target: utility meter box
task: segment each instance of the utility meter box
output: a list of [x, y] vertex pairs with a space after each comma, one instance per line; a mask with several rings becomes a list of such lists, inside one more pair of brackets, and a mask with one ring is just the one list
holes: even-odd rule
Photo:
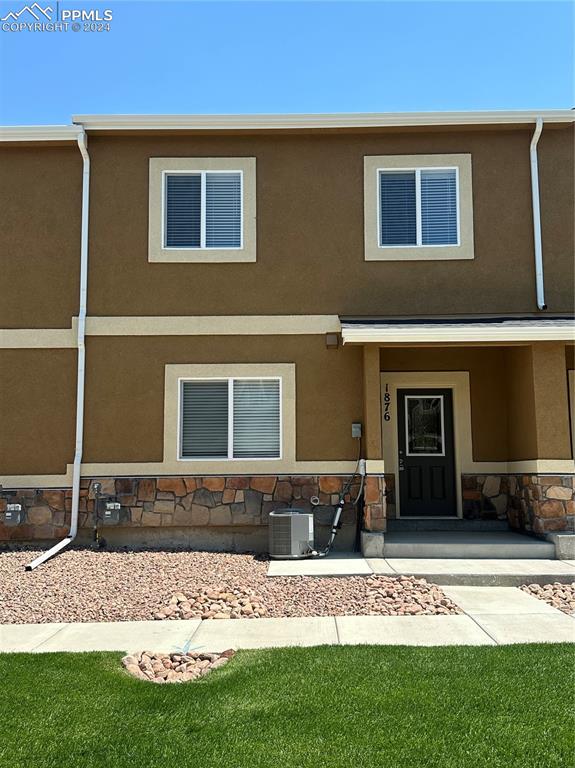
[[24, 509], [22, 503], [7, 503], [3, 518], [4, 525], [9, 526], [16, 526], [22, 523], [24, 518]]
[[116, 525], [120, 523], [121, 511], [121, 504], [116, 501], [108, 500], [102, 503], [101, 516], [102, 523], [105, 525]]

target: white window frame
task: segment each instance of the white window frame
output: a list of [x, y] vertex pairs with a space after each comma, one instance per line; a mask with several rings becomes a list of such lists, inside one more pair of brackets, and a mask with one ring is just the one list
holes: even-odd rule
[[[282, 376], [243, 376], [185, 377], [178, 377], [178, 414], [177, 437], [178, 441], [177, 456], [177, 461], [193, 462], [220, 461], [224, 462], [267, 461], [281, 461], [283, 457], [282, 453], [283, 439], [283, 413]], [[241, 457], [237, 458], [233, 456], [233, 433], [234, 421], [233, 382], [244, 380], [271, 380], [279, 382], [279, 455], [272, 457]], [[203, 381], [212, 381], [227, 382], [228, 388], [228, 457], [187, 457], [182, 454], [183, 433], [182, 429], [183, 413], [183, 383], [188, 382], [200, 382]]]
[[[400, 168], [377, 168], [376, 175], [377, 221], [377, 243], [379, 248], [384, 249], [409, 248], [452, 248], [461, 246], [460, 225], [459, 169], [455, 164], [451, 166], [419, 166]], [[456, 181], [456, 211], [457, 243], [451, 243], [423, 244], [422, 239], [421, 181], [421, 171], [441, 171], [454, 170]], [[416, 244], [395, 244], [381, 245], [381, 215], [382, 211], [380, 178], [382, 174], [396, 173], [415, 172], [416, 221]]]
[[[405, 442], [406, 456], [413, 457], [445, 457], [445, 425], [444, 396], [441, 394], [434, 395], [426, 394], [404, 395], [405, 405], [405, 422], [404, 426], [405, 430]], [[441, 431], [442, 449], [441, 453], [422, 453], [418, 452], [412, 453], [409, 450], [409, 412], [407, 400], [421, 400], [422, 398], [431, 399], [439, 399], [441, 402]]]
[[[148, 261], [154, 263], [231, 263], [256, 262], [256, 157], [194, 157], [160, 158], [152, 157], [149, 161]], [[206, 173], [241, 173], [241, 246], [225, 247], [205, 247], [206, 210], [205, 189], [205, 177]], [[202, 196], [201, 225], [202, 239], [199, 247], [166, 246], [166, 217], [165, 212], [166, 190], [166, 176], [180, 174], [185, 175], [198, 174], [202, 176]]]
[[[451, 154], [373, 155], [364, 155], [364, 261], [407, 261], [474, 260], [472, 161], [471, 153]], [[438, 170], [457, 168], [457, 214], [458, 244], [441, 245], [437, 244], [421, 245], [421, 232], [418, 231], [416, 244], [395, 246], [389, 245], [381, 245], [381, 202], [379, 188], [380, 171], [397, 171]], [[416, 189], [416, 207], [421, 205], [421, 196], [420, 189]], [[418, 210], [416, 220], [421, 224], [421, 212]], [[421, 182], [421, 174], [419, 174], [419, 187]]]
[[[243, 222], [244, 218], [244, 172], [238, 169], [191, 170], [162, 170], [162, 207], [161, 214], [162, 250], [184, 251], [188, 250], [195, 251], [203, 250], [210, 251], [235, 250], [243, 250], [244, 232]], [[212, 247], [206, 246], [206, 174], [240, 174], [240, 246]], [[167, 235], [167, 218], [166, 214], [167, 200], [167, 176], [183, 175], [188, 176], [196, 175], [200, 176], [201, 182], [200, 238], [200, 246], [170, 246], [166, 245]]]

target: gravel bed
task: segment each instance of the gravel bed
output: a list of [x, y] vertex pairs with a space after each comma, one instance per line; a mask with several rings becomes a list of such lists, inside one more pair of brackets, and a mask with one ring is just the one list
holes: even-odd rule
[[[0, 552], [0, 623], [27, 623], [150, 620], [167, 606], [178, 606], [177, 593], [184, 596], [206, 594], [210, 591], [228, 591], [247, 590], [258, 597], [253, 599], [264, 610], [257, 613], [270, 617], [340, 615], [452, 614], [462, 612], [444, 594], [439, 587], [413, 577], [361, 576], [327, 578], [311, 577], [266, 577], [268, 560], [255, 555], [205, 552], [95, 551], [78, 549], [66, 551], [32, 572], [24, 572], [24, 566], [40, 553], [29, 551]], [[184, 613], [177, 608], [167, 619], [181, 619]]]
[[525, 592], [537, 598], [546, 602], [555, 608], [568, 614], [575, 614], [575, 582], [570, 584], [554, 583], [543, 585], [536, 584], [524, 585], [519, 587]]

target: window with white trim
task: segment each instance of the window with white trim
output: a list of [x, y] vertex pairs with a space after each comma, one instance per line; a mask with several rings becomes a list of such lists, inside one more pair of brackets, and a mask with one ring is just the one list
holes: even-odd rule
[[229, 378], [180, 380], [180, 406], [179, 453], [181, 459], [281, 459], [281, 378]]
[[148, 261], [162, 263], [239, 263], [256, 261], [256, 157], [179, 157], [163, 158], [151, 157], [149, 163]]
[[459, 246], [458, 168], [434, 168], [395, 169], [378, 169], [378, 247]]
[[242, 196], [243, 176], [242, 171], [199, 171], [194, 173], [182, 172], [164, 172], [164, 248], [187, 249], [229, 249], [242, 248], [242, 221], [243, 209]]

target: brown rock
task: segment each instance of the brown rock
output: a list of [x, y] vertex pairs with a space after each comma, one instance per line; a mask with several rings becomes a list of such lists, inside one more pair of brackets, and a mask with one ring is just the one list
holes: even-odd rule
[[235, 477], [226, 477], [226, 488], [231, 488], [237, 490], [244, 490], [249, 488], [250, 478], [245, 476], [239, 476]]
[[234, 502], [236, 494], [235, 490], [230, 488], [226, 488], [223, 492], [222, 499], [222, 504], [228, 504]]
[[545, 518], [557, 518], [565, 516], [565, 510], [561, 501], [549, 499], [538, 504], [538, 516]]
[[138, 481], [138, 491], [137, 496], [138, 500], [143, 501], [155, 501], [156, 481], [153, 479], [145, 478]]
[[161, 515], [144, 509], [142, 514], [141, 523], [144, 526], [161, 526]]
[[43, 500], [52, 508], [56, 510], [63, 511], [64, 509], [64, 492], [59, 490], [45, 490], [42, 494]]
[[275, 488], [277, 480], [276, 476], [256, 476], [251, 478], [250, 483], [250, 488], [254, 490], [258, 491], [262, 493], [268, 493], [272, 494]]
[[338, 493], [342, 488], [342, 478], [335, 476], [319, 476], [319, 489], [321, 492], [329, 494], [334, 493]]
[[172, 492], [177, 496], [183, 496], [187, 494], [186, 486], [183, 479], [171, 477], [172, 478], [159, 478], [157, 482], [157, 487], [158, 491]]
[[27, 519], [29, 523], [37, 526], [50, 524], [52, 520], [52, 512], [49, 506], [45, 505], [43, 506], [34, 506], [29, 508], [27, 514]]
[[291, 483], [284, 481], [280, 481], [276, 483], [276, 487], [273, 495], [273, 499], [282, 501], [291, 502], [293, 495]]
[[209, 508], [198, 504], [193, 504], [191, 508], [191, 524], [200, 526], [204, 525], [208, 525], [210, 518], [210, 512]]
[[211, 491], [223, 491], [225, 487], [225, 477], [203, 477], [201, 482], [201, 486]]
[[164, 500], [154, 502], [154, 513], [159, 514], [166, 515], [173, 514], [175, 509], [175, 505], [174, 501]]
[[231, 525], [232, 519], [231, 510], [229, 506], [220, 505], [210, 510], [209, 517], [209, 525]]
[[366, 504], [378, 503], [381, 502], [381, 492], [378, 478], [373, 476], [367, 476], [365, 482], [364, 499]]
[[192, 493], [197, 487], [197, 482], [196, 478], [192, 477], [184, 477], [183, 479], [186, 489], [188, 493]]
[[573, 492], [572, 489], [562, 486], [555, 485], [548, 488], [545, 495], [549, 499], [563, 500], [565, 501], [572, 500], [573, 496]]

